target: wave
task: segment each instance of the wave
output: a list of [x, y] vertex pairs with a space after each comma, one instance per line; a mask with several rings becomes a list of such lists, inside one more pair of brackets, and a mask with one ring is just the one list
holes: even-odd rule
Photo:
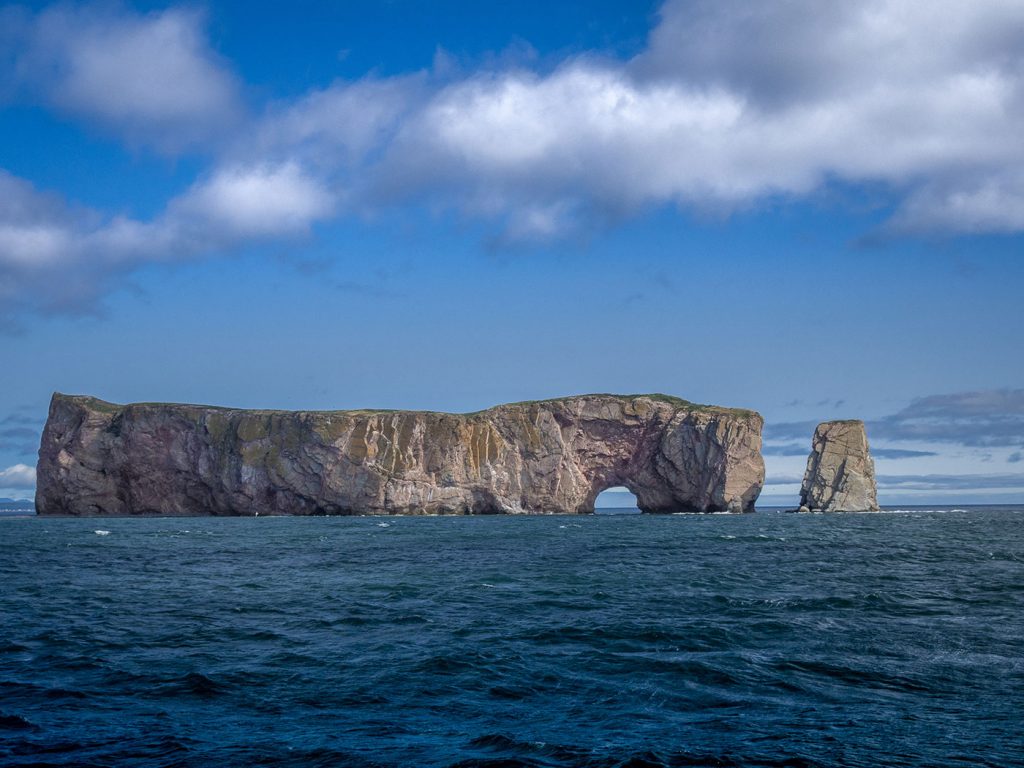
[[689, 516], [681, 527], [662, 516], [610, 521], [597, 518], [406, 518], [373, 536], [379, 518], [276, 518], [270, 524], [237, 518], [196, 521], [118, 519], [112, 539], [95, 539], [87, 521], [53, 518], [5, 529], [0, 564], [0, 764], [179, 766], [230, 765], [446, 766], [715, 766], [899, 765], [1024, 764], [1019, 707], [1024, 680], [1024, 585], [1020, 578], [1024, 533], [1019, 509], [932, 515], [900, 508], [903, 517]]

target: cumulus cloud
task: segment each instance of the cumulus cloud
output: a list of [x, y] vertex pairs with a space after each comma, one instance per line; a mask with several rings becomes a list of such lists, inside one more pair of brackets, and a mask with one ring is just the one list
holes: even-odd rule
[[[177, 8], [142, 14], [118, 6], [60, 5], [37, 14], [6, 14], [2, 44], [13, 50], [15, 80], [54, 108], [167, 152], [201, 146], [212, 158], [191, 187], [151, 220], [139, 221], [82, 209], [5, 175], [0, 183], [15, 196], [0, 206], [0, 296], [39, 292], [21, 304], [59, 309], [85, 307], [106, 287], [105, 276], [122, 273], [143, 262], [215, 254], [254, 240], [304, 233], [316, 221], [412, 203], [485, 220], [498, 240], [550, 240], [581, 229], [601, 228], [650, 207], [727, 212], [766, 200], [801, 200], [836, 182], [888, 190], [896, 211], [886, 226], [888, 233], [1020, 233], [1024, 222], [1024, 4], [1010, 0], [976, 2], [888, 0], [828, 4], [807, 0], [748, 3], [735, 0], [668, 0], [645, 50], [629, 61], [582, 54], [545, 67], [501, 61], [466, 72], [444, 67], [436, 71], [336, 82], [249, 115], [243, 110], [239, 83], [205, 38], [202, 14]], [[69, 267], [78, 280], [54, 281], [55, 269]]]
[[1017, 170], [1024, 159], [1020, 136], [1024, 129], [1024, 6], [1014, 2], [920, 4], [902, 0], [826, 5], [808, 0], [769, 3], [693, 2], [667, 2], [646, 51], [628, 63], [577, 57], [546, 73], [517, 69], [478, 73], [441, 87], [406, 118], [382, 161], [367, 169], [383, 187], [434, 197], [469, 214], [487, 216], [520, 234], [550, 237], [571, 227], [605, 221], [653, 204], [730, 209], [773, 196], [798, 199], [833, 181], [883, 183], [903, 202], [889, 226], [893, 231], [1014, 232], [1024, 228], [1024, 181]]
[[975, 178], [955, 179], [928, 184], [911, 194], [890, 223], [889, 229], [896, 232], [923, 233], [957, 230], [964, 233], [980, 234], [991, 233], [1010, 234], [1018, 232], [1024, 227], [1024, 177], [1007, 169]]
[[231, 157], [245, 159], [255, 156], [277, 162], [292, 160], [329, 167], [336, 173], [362, 168], [380, 154], [393, 140], [396, 133], [411, 113], [419, 109], [432, 92], [427, 78], [422, 72], [417, 74], [381, 79], [370, 77], [357, 81], [338, 81], [324, 88], [313, 89], [295, 101], [271, 104], [249, 133], [240, 139], [231, 150]]
[[332, 195], [293, 161], [278, 165], [234, 166], [220, 169], [208, 179], [196, 185], [170, 205], [165, 225], [174, 228], [200, 227], [207, 237], [210, 229], [223, 236], [245, 238], [282, 235], [305, 231], [313, 221], [327, 217], [333, 206]]
[[30, 489], [35, 487], [36, 481], [36, 472], [35, 468], [24, 464], [17, 464], [0, 471], [0, 488], [19, 489]]
[[814, 0], [785, 0], [752, 4], [739, 0], [671, 0], [661, 8], [661, 21], [652, 32], [648, 48], [632, 64], [643, 77], [686, 78], [696, 82], [711, 82], [746, 94], [761, 104], [772, 106], [828, 98], [898, 82], [928, 83], [963, 68], [964, 61], [984, 61], [1002, 70], [1012, 70], [1021, 51], [1020, 4], [1013, 0], [988, 0], [967, 4], [954, 0], [934, 0], [925, 6], [910, 0], [868, 0], [853, 4], [823, 4]]
[[203, 16], [195, 10], [175, 8], [141, 15], [111, 6], [58, 5], [34, 16], [20, 19], [21, 33], [16, 55], [16, 74], [21, 83], [57, 109], [92, 121], [135, 142], [150, 143], [173, 152], [209, 140], [239, 122], [243, 111], [237, 80], [205, 41]]
[[[402, 126], [383, 160], [370, 169], [379, 189], [424, 195], [471, 214], [495, 219], [520, 236], [549, 238], [577, 225], [612, 216], [618, 217], [650, 203], [739, 201], [770, 187], [808, 188], [814, 182], [799, 169], [785, 178], [765, 178], [755, 164], [743, 162], [744, 149], [737, 146], [723, 158], [724, 144], [742, 116], [743, 103], [733, 94], [687, 88], [677, 84], [637, 84], [620, 66], [584, 61], [572, 62], [545, 76], [523, 71], [482, 74], [442, 88]], [[730, 172], [720, 172], [722, 162], [731, 166]]]
[[144, 263], [168, 263], [224, 252], [245, 243], [304, 234], [317, 221], [331, 215], [334, 197], [321, 183], [295, 163], [276, 164], [234, 165], [216, 171], [170, 201], [164, 213], [152, 220], [141, 221], [121, 216], [107, 217], [95, 210], [73, 207], [54, 195], [38, 191], [29, 183], [0, 170], [0, 322], [12, 322], [20, 311], [73, 312], [89, 311], [116, 279]]

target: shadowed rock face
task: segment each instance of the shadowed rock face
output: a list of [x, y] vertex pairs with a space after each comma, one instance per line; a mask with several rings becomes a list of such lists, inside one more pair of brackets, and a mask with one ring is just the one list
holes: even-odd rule
[[158, 404], [113, 405], [93, 398], [55, 394], [40, 447], [36, 503], [39, 514], [99, 515], [401, 514], [483, 513], [591, 513], [598, 493], [612, 486], [627, 486], [644, 512], [751, 510], [764, 482], [764, 465], [760, 454], [762, 418], [754, 412], [697, 405], [662, 395], [629, 396], [591, 395], [500, 406], [473, 414], [389, 411], [293, 412], [235, 410], [203, 406]]
[[843, 511], [878, 511], [875, 473], [863, 422], [858, 420], [823, 422], [816, 428], [801, 490], [800, 505], [810, 511], [834, 512]]

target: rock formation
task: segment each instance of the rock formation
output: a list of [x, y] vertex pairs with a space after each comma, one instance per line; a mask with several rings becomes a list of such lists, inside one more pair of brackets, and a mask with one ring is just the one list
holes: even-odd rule
[[637, 496], [639, 508], [647, 512], [751, 511], [763, 484], [764, 468], [760, 453], [762, 418], [755, 412], [698, 405], [663, 395], [589, 395], [506, 405], [471, 414], [400, 411], [281, 412], [165, 404], [114, 405], [88, 396], [53, 396], [40, 450], [36, 503], [39, 514], [95, 515], [412, 514], [469, 513], [591, 513], [598, 493], [612, 486], [626, 486]]
[[847, 420], [820, 423], [814, 434], [800, 495], [801, 511], [824, 512], [859, 511], [878, 511], [876, 483], [874, 469], [863, 422], [858, 420]]

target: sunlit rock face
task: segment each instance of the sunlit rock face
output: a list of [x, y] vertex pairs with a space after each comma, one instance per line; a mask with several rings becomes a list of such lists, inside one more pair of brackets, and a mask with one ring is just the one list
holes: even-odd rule
[[864, 423], [858, 420], [822, 422], [815, 431], [801, 490], [801, 510], [828, 512], [853, 511], [878, 511], [876, 481], [873, 460], [870, 453]]
[[143, 515], [592, 513], [597, 494], [612, 486], [625, 486], [635, 493], [644, 512], [751, 511], [765, 479], [761, 442], [762, 417], [751, 411], [698, 405], [665, 395], [588, 395], [505, 405], [470, 414], [403, 411], [288, 412], [239, 410], [191, 405], [157, 404], [114, 405], [91, 397], [54, 395], [41, 443], [36, 504], [39, 514], [94, 515]]

